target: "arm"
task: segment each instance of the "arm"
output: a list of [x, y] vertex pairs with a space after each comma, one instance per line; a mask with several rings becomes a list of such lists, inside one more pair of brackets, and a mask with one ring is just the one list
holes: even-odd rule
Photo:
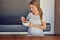
[[47, 22], [43, 21], [43, 25], [39, 25], [33, 24], [33, 28], [34, 27], [42, 29], [46, 29], [46, 23]]
[[43, 21], [43, 25], [39, 25], [31, 23], [30, 23], [29, 27], [34, 27], [44, 30], [42, 29], [46, 29], [46, 23], [47, 22]]

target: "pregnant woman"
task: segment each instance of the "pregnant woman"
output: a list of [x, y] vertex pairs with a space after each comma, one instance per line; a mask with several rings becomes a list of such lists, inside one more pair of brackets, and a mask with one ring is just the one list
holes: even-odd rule
[[46, 29], [46, 23], [45, 18], [43, 14], [42, 10], [39, 6], [38, 2], [33, 0], [32, 2], [31, 0], [29, 4], [30, 12], [25, 20], [25, 17], [22, 16], [21, 18], [22, 22], [26, 22], [28, 19], [30, 22], [30, 24], [28, 26], [28, 36], [44, 36], [43, 30]]

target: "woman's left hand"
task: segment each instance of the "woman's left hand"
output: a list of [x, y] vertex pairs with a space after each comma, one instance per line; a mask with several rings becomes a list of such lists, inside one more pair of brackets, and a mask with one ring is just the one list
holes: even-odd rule
[[31, 26], [35, 25], [31, 22], [29, 25], [29, 27], [33, 27]]

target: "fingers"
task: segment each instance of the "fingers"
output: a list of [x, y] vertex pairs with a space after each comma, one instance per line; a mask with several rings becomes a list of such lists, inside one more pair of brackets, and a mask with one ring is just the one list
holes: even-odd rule
[[21, 16], [21, 20], [22, 22], [26, 22], [26, 21], [25, 17]]
[[30, 22], [29, 27], [32, 27], [33, 25], [33, 23], [31, 23]]
[[21, 16], [21, 19], [24, 20], [25, 20], [25, 17]]

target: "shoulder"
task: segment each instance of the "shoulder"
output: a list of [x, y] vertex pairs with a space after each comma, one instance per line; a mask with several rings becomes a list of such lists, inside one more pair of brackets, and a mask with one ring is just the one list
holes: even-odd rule
[[28, 15], [32, 15], [32, 11], [31, 13], [30, 11]]
[[41, 7], [40, 9], [42, 9]]
[[40, 8], [40, 11], [42, 11], [42, 8]]
[[42, 8], [39, 9], [42, 10]]
[[32, 14], [32, 12], [29, 12], [29, 14]]
[[27, 18], [28, 19], [32, 16], [32, 12], [29, 12]]

